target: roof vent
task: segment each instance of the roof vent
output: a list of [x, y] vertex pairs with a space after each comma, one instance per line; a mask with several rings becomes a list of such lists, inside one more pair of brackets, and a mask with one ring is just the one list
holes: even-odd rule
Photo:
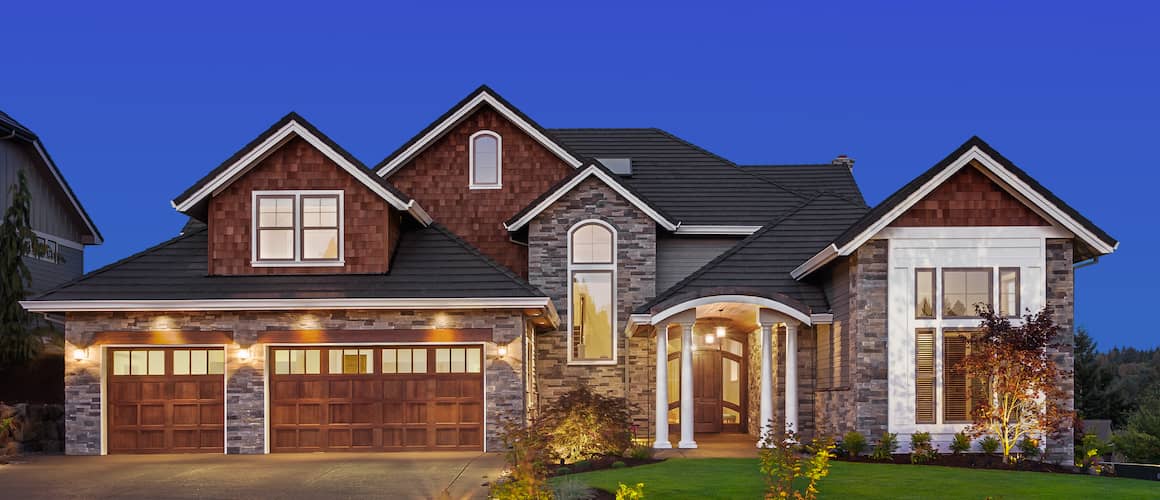
[[615, 174], [622, 176], [632, 176], [632, 162], [630, 158], [595, 158], [598, 161]]
[[849, 158], [846, 154], [841, 154], [836, 157], [832, 162], [833, 165], [838, 165], [845, 166], [851, 170], [852, 170], [855, 162], [854, 158]]

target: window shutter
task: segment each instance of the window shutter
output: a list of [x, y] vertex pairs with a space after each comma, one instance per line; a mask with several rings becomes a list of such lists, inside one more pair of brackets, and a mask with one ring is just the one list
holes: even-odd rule
[[970, 412], [966, 371], [958, 366], [966, 356], [968, 336], [949, 334], [944, 336], [944, 422], [959, 422], [968, 421]]
[[915, 422], [919, 424], [935, 424], [935, 381], [934, 360], [935, 332], [931, 330], [916, 330], [915, 389]]

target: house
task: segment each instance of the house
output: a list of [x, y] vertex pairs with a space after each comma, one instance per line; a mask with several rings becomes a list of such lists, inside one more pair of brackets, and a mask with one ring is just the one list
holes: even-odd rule
[[[11, 187], [17, 183], [19, 173], [24, 172], [31, 197], [30, 223], [42, 252], [27, 255], [23, 260], [30, 272], [31, 282], [25, 289], [27, 296], [35, 295], [76, 279], [84, 274], [84, 250], [86, 246], [102, 244], [102, 236], [74, 193], [38, 136], [6, 113], [0, 110], [0, 211], [6, 210], [11, 204]], [[50, 323], [63, 324], [63, 315], [49, 316]]]
[[[930, 431], [941, 442], [963, 427], [970, 398], [952, 360], [964, 354], [964, 335], [978, 324], [971, 306], [982, 301], [1009, 315], [1047, 307], [1066, 333], [1073, 327], [1073, 267], [1115, 251], [1113, 239], [980, 139], [972, 138], [880, 204], [868, 207], [852, 177], [853, 160], [843, 157], [816, 165], [738, 165], [659, 129], [545, 129], [492, 90], [481, 86], [372, 168], [363, 164], [299, 115], [286, 115], [172, 201], [175, 209], [193, 219], [181, 235], [23, 303], [31, 311], [67, 313], [67, 453], [75, 454], [166, 452], [260, 453], [294, 451], [498, 449], [501, 424], [522, 419], [578, 382], [635, 403], [637, 428], [659, 448], [697, 446], [698, 436], [725, 431], [757, 435], [764, 425], [789, 426], [803, 433]], [[1054, 355], [1069, 368], [1073, 354], [1065, 348]]]

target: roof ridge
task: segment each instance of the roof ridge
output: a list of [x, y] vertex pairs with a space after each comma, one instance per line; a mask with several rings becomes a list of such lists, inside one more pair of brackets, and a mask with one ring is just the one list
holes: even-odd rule
[[52, 288], [41, 292], [26, 300], [35, 300], [43, 296], [60, 291], [78, 283], [97, 276], [134, 260], [142, 257], [149, 253], [161, 249], [198, 234], [208, 231], [208, 226], [206, 226], [184, 233], [142, 250], [116, 261], [84, 274], [81, 276]]
[[760, 181], [776, 187], [802, 199], [809, 199], [808, 195], [789, 188], [781, 184], [746, 171], [736, 163], [726, 158], [678, 136], [666, 130], [657, 128], [657, 131], [666, 136], [672, 139], [680, 142], [694, 149], [726, 163], [728, 165]]
[[610, 131], [614, 130], [621, 131], [627, 130], [636, 131], [656, 131], [663, 132], [662, 130], [656, 127], [553, 127], [545, 129], [549, 131]]
[[675, 295], [676, 291], [703, 275], [710, 269], [734, 255], [754, 241], [784, 222], [798, 212], [818, 199], [821, 195], [820, 193], [811, 197], [799, 205], [776, 218], [719, 255], [638, 308], [637, 311], [645, 310]]
[[428, 227], [432, 228], [449, 238], [450, 240], [480, 259], [528, 291], [534, 293], [546, 296], [539, 288], [524, 279], [506, 267], [493, 260], [477, 248], [448, 229], [438, 222], [432, 222]]
[[742, 168], [759, 168], [776, 167], [780, 168], [799, 167], [840, 167], [846, 168], [841, 165], [835, 165], [831, 163], [797, 163], [775, 164], [769, 163], [771, 164], [751, 164], [737, 165]]

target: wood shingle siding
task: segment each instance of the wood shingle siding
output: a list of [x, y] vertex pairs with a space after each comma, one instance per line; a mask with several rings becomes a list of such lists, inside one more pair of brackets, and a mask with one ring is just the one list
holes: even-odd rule
[[976, 168], [965, 167], [908, 210], [891, 224], [896, 227], [944, 227], [967, 226], [1045, 226], [1050, 224]]
[[[431, 216], [459, 236], [481, 250], [484, 254], [522, 276], [527, 277], [527, 248], [512, 242], [502, 223], [572, 172], [572, 168], [490, 107], [485, 106], [476, 111], [414, 159], [389, 176], [388, 180], [402, 191], [417, 200]], [[469, 189], [469, 136], [481, 130], [491, 130], [502, 136], [502, 185], [500, 189]]]

